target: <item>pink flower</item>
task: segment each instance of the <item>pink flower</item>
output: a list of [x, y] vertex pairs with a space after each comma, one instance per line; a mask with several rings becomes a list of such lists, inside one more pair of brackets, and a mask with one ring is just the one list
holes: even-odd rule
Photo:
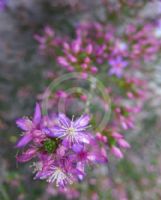
[[118, 58], [114, 58], [110, 60], [109, 59], [109, 63], [111, 66], [109, 73], [111, 75], [115, 75], [120, 78], [122, 76], [123, 70], [126, 66], [127, 67], [128, 64], [126, 60], [125, 62], [121, 57], [116, 57]]

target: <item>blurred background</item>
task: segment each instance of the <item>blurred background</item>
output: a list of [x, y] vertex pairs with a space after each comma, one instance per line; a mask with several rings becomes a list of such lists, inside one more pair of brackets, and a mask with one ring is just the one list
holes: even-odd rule
[[[0, 88], [0, 186], [0, 200], [42, 200], [67, 199], [62, 196], [57, 196], [55, 189], [51, 186], [42, 181], [33, 181], [33, 177], [28, 164], [17, 164], [15, 158], [17, 151], [14, 147], [20, 132], [16, 127], [15, 121], [18, 117], [32, 114], [33, 108], [36, 101], [44, 90], [52, 78], [52, 74], [54, 70], [54, 63], [39, 54], [38, 49], [38, 45], [34, 38], [34, 34], [42, 32], [45, 25], [52, 26], [60, 32], [73, 35], [74, 26], [82, 20], [107, 20], [117, 25], [117, 19], [125, 23], [138, 17], [154, 20], [161, 17], [161, 5], [160, 1], [140, 0], [123, 1], [111, 0], [45, 0], [3, 0], [0, 4]], [[138, 117], [136, 127], [128, 136], [127, 140], [131, 143], [132, 148], [125, 153], [125, 158], [119, 161], [114, 159], [110, 162], [109, 168], [110, 172], [108, 175], [103, 167], [102, 174], [97, 173], [97, 168], [94, 173], [99, 186], [99, 182], [104, 176], [108, 177], [105, 184], [101, 185], [99, 200], [161, 200], [161, 156], [160, 152], [161, 148], [161, 87], [161, 70], [160, 57], [157, 62], [150, 66], [145, 66], [145, 74], [151, 98], [145, 103], [144, 110]], [[79, 199], [89, 199], [87, 193], [88, 193], [85, 182], [81, 187], [82, 192]], [[107, 12], [107, 4], [110, 3], [111, 12]], [[119, 11], [116, 16], [113, 11], [119, 7]]]

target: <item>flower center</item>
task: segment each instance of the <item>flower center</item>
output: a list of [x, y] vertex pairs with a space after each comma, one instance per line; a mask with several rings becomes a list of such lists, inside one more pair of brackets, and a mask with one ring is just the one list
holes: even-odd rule
[[67, 133], [70, 135], [75, 135], [76, 131], [73, 127], [69, 127], [71, 128], [68, 128]]
[[53, 173], [48, 179], [49, 184], [51, 182], [52, 182], [56, 181], [56, 185], [57, 187], [62, 186], [63, 186], [67, 183], [72, 184], [72, 180], [63, 172], [61, 168], [57, 167], [56, 166]]

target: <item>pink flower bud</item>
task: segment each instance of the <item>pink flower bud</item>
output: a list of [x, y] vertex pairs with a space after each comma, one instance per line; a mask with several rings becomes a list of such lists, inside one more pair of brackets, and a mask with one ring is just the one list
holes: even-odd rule
[[76, 41], [72, 44], [72, 48], [75, 54], [76, 53], [77, 54], [80, 50], [80, 42]]
[[111, 149], [112, 154], [116, 156], [116, 157], [121, 159], [122, 157], [123, 159], [123, 154], [118, 147], [113, 146]]
[[57, 59], [59, 64], [65, 66], [66, 68], [69, 64], [67, 60], [66, 59], [66, 58], [59, 56], [61, 57], [57, 57], [59, 58]]
[[97, 193], [95, 192], [94, 192], [91, 197], [91, 200], [99, 200], [99, 197]]
[[119, 107], [118, 106], [115, 110], [116, 113], [120, 113], [121, 111]]
[[67, 69], [69, 72], [73, 72], [74, 71], [74, 67], [72, 66], [68, 66]]
[[91, 60], [89, 57], [86, 57], [84, 60], [85, 63], [88, 64], [92, 61]]
[[82, 63], [82, 67], [85, 71], [88, 67], [88, 66], [85, 62], [83, 65]]
[[91, 71], [93, 74], [97, 73], [98, 70], [97, 67], [91, 67]]
[[130, 92], [127, 93], [128, 98], [133, 99], [134, 97], [134, 95]]
[[87, 100], [87, 96], [86, 95], [82, 95], [81, 97], [82, 101], [86, 101]]
[[93, 48], [91, 44], [89, 44], [86, 49], [86, 51], [89, 55], [90, 53], [91, 55]]
[[96, 138], [100, 140], [102, 136], [100, 132], [97, 132], [96, 134]]
[[124, 137], [119, 133], [115, 132], [114, 132], [112, 133], [112, 137], [116, 138], [114, 139], [120, 139]]
[[54, 35], [54, 31], [52, 30], [53, 29], [48, 26], [45, 27], [45, 32], [49, 37], [53, 37]]
[[68, 54], [68, 57], [71, 62], [74, 63], [77, 61], [76, 57], [72, 56], [74, 55]]
[[124, 148], [130, 148], [130, 144], [125, 140], [123, 139], [119, 139], [118, 142], [119, 145]]
[[63, 47], [64, 45], [65, 50], [69, 50], [70, 48], [69, 44], [65, 42], [64, 41]]
[[88, 74], [84, 72], [82, 73], [81, 74], [81, 78], [83, 79], [87, 79], [88, 78]]

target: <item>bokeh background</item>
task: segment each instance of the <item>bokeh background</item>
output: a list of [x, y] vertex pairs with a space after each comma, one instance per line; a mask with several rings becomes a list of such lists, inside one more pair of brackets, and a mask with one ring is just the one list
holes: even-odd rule
[[[34, 38], [34, 34], [42, 32], [45, 25], [52, 26], [60, 32], [73, 35], [74, 25], [83, 20], [104, 20], [106, 16], [106, 1], [96, 0], [7, 0], [7, 6], [0, 11], [0, 200], [40, 200], [65, 199], [64, 197], [56, 196], [56, 192], [54, 188], [42, 181], [33, 181], [33, 177], [28, 164], [21, 165], [17, 164], [15, 158], [17, 151], [14, 146], [16, 141], [21, 132], [16, 128], [15, 121], [18, 117], [25, 115], [31, 115], [35, 102], [48, 84], [52, 81], [52, 77], [54, 72], [54, 62], [43, 57], [38, 51], [38, 45]], [[114, 159], [110, 162], [108, 170], [102, 168], [102, 174], [97, 173], [97, 168], [95, 172], [99, 186], [99, 180], [106, 176], [109, 186], [102, 189], [99, 198], [101, 200], [161, 200], [161, 100], [161, 67], [159, 55], [157, 62], [150, 66], [145, 66], [145, 75], [148, 85], [149, 93], [151, 97], [145, 104], [143, 112], [138, 117], [135, 130], [128, 134], [128, 140], [131, 144], [132, 148], [125, 153], [125, 158], [119, 161]], [[133, 0], [134, 5], [132, 9], [124, 0], [120, 1], [110, 0], [113, 9], [120, 2], [121, 7], [121, 11], [118, 16], [110, 14], [107, 19], [112, 22], [119, 18], [125, 23], [136, 18], [136, 16], [153, 20], [160, 17], [161, 13], [161, 5], [160, 1], [137, 1]], [[80, 199], [86, 199], [87, 187], [84, 182]]]

